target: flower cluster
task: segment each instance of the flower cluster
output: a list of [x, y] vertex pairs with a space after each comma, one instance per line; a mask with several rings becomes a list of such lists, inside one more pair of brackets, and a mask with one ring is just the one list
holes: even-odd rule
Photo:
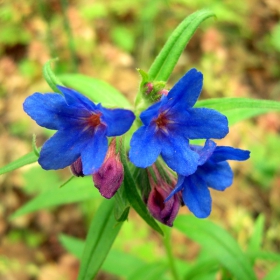
[[[201, 73], [195, 69], [191, 69], [178, 81], [170, 91], [161, 87], [158, 92], [154, 89], [151, 81], [144, 86], [144, 93], [146, 100], [151, 94], [151, 101], [137, 117], [139, 127], [133, 134], [130, 142], [129, 159], [137, 168], [147, 170], [149, 179], [149, 188], [143, 187], [138, 183], [142, 196], [145, 188], [145, 201], [152, 216], [168, 226], [172, 225], [181, 205], [185, 204], [194, 215], [200, 218], [206, 218], [211, 213], [211, 197], [208, 187], [221, 191], [232, 185], [233, 173], [226, 160], [235, 160], [242, 161], [249, 158], [249, 151], [222, 146], [218, 147], [210, 138], [223, 139], [228, 133], [228, 121], [224, 115], [212, 109], [194, 107], [202, 89], [203, 77]], [[103, 108], [101, 104], [95, 104], [87, 98], [74, 90], [58, 86], [62, 94], [54, 93], [35, 93], [26, 99], [23, 105], [25, 112], [41, 126], [58, 131], [43, 145], [38, 161], [44, 170], [58, 169], [70, 166], [72, 173], [77, 176], [92, 175], [94, 183], [104, 197], [111, 198], [121, 185], [124, 177], [122, 164], [116, 151], [116, 142], [113, 138], [108, 151], [108, 137], [115, 137], [126, 133], [131, 127], [135, 119], [135, 114], [131, 110]], [[156, 166], [160, 157], [164, 162], [163, 170], [171, 177], [169, 181], [162, 177]], [[206, 139], [204, 147], [190, 144], [192, 139]], [[154, 177], [150, 175], [149, 170], [153, 173]]]

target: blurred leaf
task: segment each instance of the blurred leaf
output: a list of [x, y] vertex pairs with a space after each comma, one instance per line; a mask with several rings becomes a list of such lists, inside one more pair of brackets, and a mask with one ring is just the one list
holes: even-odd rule
[[101, 268], [101, 270], [105, 271], [112, 274], [129, 279], [130, 275], [134, 274], [134, 272], [140, 269], [145, 263], [140, 259], [130, 254], [129, 254], [119, 251], [112, 249], [109, 253]]
[[23, 177], [24, 185], [23, 191], [27, 194], [32, 195], [55, 189], [57, 189], [59, 185], [60, 187], [61, 182], [60, 178], [56, 170], [48, 170], [48, 171], [41, 168], [41, 167], [37, 165], [27, 170], [23, 173]]
[[59, 240], [60, 242], [66, 250], [72, 254], [79, 259], [83, 258], [82, 257], [83, 252], [85, 243], [85, 241], [68, 235], [62, 234], [59, 235]]
[[279, 264], [273, 268], [264, 278], [261, 279], [263, 280], [279, 280], [280, 278], [280, 264]]
[[[273, 185], [272, 183], [276, 178], [279, 173], [280, 175], [279, 162], [279, 154], [274, 152], [279, 148], [280, 135], [273, 133], [268, 133], [266, 130], [266, 134], [262, 141], [254, 142], [250, 146], [252, 157], [251, 156], [252, 162], [252, 170], [254, 170], [250, 176], [253, 181], [257, 183], [256, 186], [265, 189], [271, 189]], [[267, 160], [262, 160], [265, 158]]]
[[152, 280], [159, 279], [163, 280], [164, 273], [166, 272], [168, 268], [167, 264], [163, 263], [153, 263], [149, 264], [146, 264], [142, 266], [127, 278], [127, 280], [144, 280], [142, 279], [148, 280]]
[[103, 106], [116, 107], [120, 107], [129, 108], [132, 106], [127, 99], [120, 92], [110, 85], [104, 81], [79, 74], [65, 74], [57, 76], [66, 86], [74, 89], [85, 95], [92, 100], [97, 103], [102, 103]]
[[183, 215], [185, 216], [180, 216], [175, 220], [174, 227], [190, 238], [199, 243], [204, 249], [209, 251], [216, 260], [224, 267], [237, 279], [243, 280], [245, 279], [247, 280], [256, 279], [255, 273], [250, 265], [249, 260], [245, 254], [241, 250], [239, 246], [235, 240], [225, 230], [218, 226], [208, 220], [202, 220], [195, 218], [197, 217]]
[[123, 223], [117, 223], [114, 217], [113, 211], [115, 202], [113, 198], [109, 200], [104, 200], [97, 211], [91, 223], [90, 228], [88, 232], [82, 257], [81, 262], [78, 280], [92, 280], [95, 276], [100, 268], [106, 257]]
[[280, 21], [279, 23], [275, 25], [271, 33], [271, 42], [273, 46], [276, 50], [280, 52]]
[[61, 94], [58, 88], [57, 89], [57, 85], [63, 85], [59, 80], [55, 74], [52, 70], [51, 66], [51, 62], [54, 62], [58, 60], [57, 58], [53, 58], [55, 59], [51, 59], [46, 62], [43, 67], [43, 75], [46, 81], [51, 88], [54, 92], [59, 93]]
[[196, 12], [190, 15], [183, 21], [180, 24], [173, 32], [151, 66], [148, 73], [151, 81], [157, 80], [158, 81], [167, 81], [175, 66], [181, 54], [189, 41], [200, 24], [205, 20], [210, 17], [215, 16], [213, 12], [205, 9]]
[[251, 259], [256, 260], [261, 259], [259, 260], [273, 261], [280, 262], [280, 254], [275, 253], [271, 252], [260, 251], [256, 251], [254, 252], [247, 252], [247, 254]]
[[[101, 268], [104, 271], [118, 276], [127, 278], [128, 277], [145, 264], [142, 260], [132, 255], [119, 251], [112, 249], [109, 253]], [[81, 259], [83, 250], [86, 241], [66, 235], [62, 234], [59, 236], [59, 240], [65, 249], [79, 259]]]
[[90, 199], [99, 197], [100, 196], [97, 190], [93, 185], [91, 177], [87, 177], [82, 179], [80, 178], [76, 178], [67, 184], [69, 185], [62, 188], [53, 189], [40, 194], [24, 205], [10, 216], [10, 219], [13, 219], [22, 215], [33, 212], [50, 207], [66, 204], [77, 202]]
[[[161, 229], [156, 222], [152, 217], [148, 211], [146, 206], [140, 196], [137, 190], [137, 187], [128, 165], [126, 152], [124, 148], [124, 146], [122, 146], [121, 150], [120, 154], [124, 169], [124, 187], [128, 201], [138, 214], [144, 219], [146, 223], [163, 236], [163, 233]], [[122, 145], [124, 144], [124, 141], [122, 141]]]
[[265, 218], [263, 214], [260, 214], [257, 219], [255, 223], [253, 233], [250, 239], [248, 249], [246, 250], [251, 251], [258, 251], [261, 249], [261, 245], [263, 238], [264, 230]]
[[131, 52], [134, 48], [134, 45], [135, 39], [131, 30], [124, 26], [117, 26], [112, 29], [111, 34], [113, 40], [115, 44], [125, 51], [127, 52]]
[[9, 25], [8, 24], [4, 26], [2, 24], [0, 31], [0, 44], [3, 44], [12, 46], [18, 44], [27, 44], [30, 42], [31, 38], [30, 33], [25, 29], [20, 26], [17, 26]]
[[92, 20], [96, 18], [103, 18], [107, 16], [108, 14], [108, 10], [105, 3], [102, 3], [94, 2], [94, 4], [88, 3], [85, 5], [80, 7], [80, 12], [83, 18], [85, 19]]
[[272, 111], [280, 111], [280, 102], [268, 100], [255, 99], [247, 98], [210, 98], [212, 99], [207, 99], [199, 101], [195, 104], [195, 107], [202, 107], [209, 108], [217, 110], [227, 116], [229, 121], [231, 125], [239, 121], [255, 116], [266, 113]]
[[[210, 273], [208, 272], [213, 272], [214, 269], [216, 275], [217, 272], [219, 267], [218, 262], [215, 258], [207, 258], [209, 259], [205, 259], [198, 261], [197, 261], [192, 265], [184, 276], [183, 279], [187, 280], [191, 280], [200, 279], [204, 275], [209, 275]], [[213, 277], [213, 275], [210, 276]], [[214, 278], [215, 280], [215, 275]]]
[[33, 152], [31, 152], [14, 161], [8, 164], [7, 165], [0, 168], [0, 175], [17, 169], [24, 166], [35, 162], [38, 160], [38, 156]]

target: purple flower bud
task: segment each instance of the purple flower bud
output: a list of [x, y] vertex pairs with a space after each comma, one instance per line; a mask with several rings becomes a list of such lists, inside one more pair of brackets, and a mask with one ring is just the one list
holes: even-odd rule
[[121, 185], [123, 181], [124, 175], [123, 165], [122, 164], [119, 157], [119, 154], [116, 154], [116, 142], [114, 138], [110, 144], [110, 145], [104, 161], [102, 165], [98, 171], [92, 175], [93, 181], [95, 185], [98, 189], [101, 195], [106, 198], [109, 199], [114, 195]]
[[154, 88], [153, 83], [149, 82], [145, 84], [146, 92], [146, 94], [148, 94], [152, 92], [153, 88]]
[[80, 156], [77, 160], [70, 165], [70, 169], [73, 175], [79, 177], [84, 177], [82, 163], [81, 158]]
[[149, 195], [148, 199], [147, 206], [152, 216], [159, 221], [164, 224], [171, 227], [173, 224], [174, 219], [175, 219], [181, 205], [181, 200], [178, 194], [175, 195], [166, 202], [164, 201], [172, 190], [172, 189], [166, 182], [164, 185], [156, 186], [153, 187]]
[[158, 94], [162, 95], [167, 96], [169, 92], [167, 89], [163, 89], [159, 91]]

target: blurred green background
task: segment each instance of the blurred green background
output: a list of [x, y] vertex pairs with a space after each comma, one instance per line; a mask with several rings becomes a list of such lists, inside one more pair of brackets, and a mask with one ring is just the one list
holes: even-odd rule
[[[278, 0], [239, 0], [233, 1], [205, 0], [141, 0], [137, 1], [119, 0], [69, 0], [9, 1], [1, 0], [0, 8], [0, 167], [31, 151], [31, 135], [36, 132], [38, 147], [49, 137], [49, 133], [37, 125], [22, 111], [22, 103], [26, 97], [36, 91], [45, 92], [51, 91], [42, 75], [42, 66], [49, 58], [60, 57], [54, 68], [57, 74], [76, 72], [107, 81], [133, 102], [140, 80], [136, 68], [147, 70], [172, 31], [187, 15], [201, 8], [210, 8], [217, 14], [217, 19], [209, 19], [202, 24], [189, 43], [181, 57], [169, 81], [170, 88], [189, 68], [196, 67], [204, 74], [204, 87], [201, 98], [224, 97], [248, 97], [280, 101], [280, 5]], [[37, 194], [57, 188], [70, 176], [70, 171], [52, 172], [43, 171], [36, 163], [0, 177], [0, 279], [36, 279], [45, 280], [76, 279], [78, 268], [78, 260], [63, 248], [57, 236], [62, 233], [81, 238], [85, 237], [88, 225], [101, 200], [98, 195], [82, 197], [82, 202], [55, 206], [10, 220], [9, 216]], [[257, 216], [262, 212], [266, 218], [263, 249], [279, 253], [280, 178], [279, 137], [280, 126], [279, 113], [270, 113], [232, 126], [229, 136], [218, 143], [251, 150], [251, 158], [248, 162], [231, 164], [236, 174], [233, 186], [223, 193], [213, 192], [213, 209], [210, 219], [222, 225], [237, 239], [242, 248], [246, 248]], [[148, 263], [161, 259], [164, 254], [160, 238], [146, 226], [136, 214], [132, 211], [114, 245], [114, 249], [121, 251]], [[200, 247], [174, 230], [173, 235], [173, 249], [176, 256], [190, 263], [195, 262]], [[260, 280], [270, 270], [273, 264], [260, 261], [254, 268]], [[75, 184], [77, 188], [89, 187], [92, 180], [87, 179]], [[101, 271], [97, 279], [121, 279]], [[189, 213], [184, 206], [180, 212]]]

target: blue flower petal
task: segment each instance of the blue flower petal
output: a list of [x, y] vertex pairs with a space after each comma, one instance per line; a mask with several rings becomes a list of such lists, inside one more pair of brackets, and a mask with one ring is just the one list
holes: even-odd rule
[[101, 107], [100, 110], [102, 114], [101, 118], [104, 123], [106, 123], [107, 127], [107, 136], [118, 136], [123, 134], [129, 130], [135, 118], [135, 116], [133, 112], [129, 110], [123, 109], [108, 109]]
[[231, 160], [243, 161], [248, 159], [250, 156], [250, 151], [244, 150], [226, 146], [220, 146], [216, 148], [211, 158], [211, 160], [218, 162], [222, 161]]
[[140, 118], [144, 125], [148, 126], [152, 120], [158, 116], [159, 114], [159, 110], [162, 105], [161, 101], [160, 101], [158, 102], [157, 102], [144, 111], [140, 114]]
[[188, 140], [178, 135], [174, 137], [170, 134], [165, 136], [165, 137], [161, 139], [162, 143], [162, 151], [161, 155], [164, 160], [169, 167], [178, 173], [185, 176], [192, 174], [196, 171], [199, 159], [199, 155], [190, 149], [188, 142]]
[[170, 193], [167, 197], [164, 202], [168, 201], [173, 195], [180, 191], [181, 191], [184, 186], [183, 184], [185, 179], [185, 176], [179, 175], [178, 173], [178, 179], [177, 183], [175, 187]]
[[191, 149], [195, 151], [199, 154], [200, 158], [199, 157], [198, 165], [203, 165], [211, 156], [215, 150], [216, 148], [216, 144], [215, 142], [211, 140], [207, 140], [205, 143], [204, 147], [202, 147], [199, 149], [195, 147], [200, 147], [198, 146], [192, 146], [191, 144]]
[[87, 143], [90, 139], [90, 135], [85, 132], [81, 131], [75, 127], [67, 130], [60, 130], [53, 135], [50, 139], [46, 141], [42, 148], [38, 161], [42, 168], [46, 170], [54, 169], [55, 170], [63, 168], [70, 165], [80, 156], [80, 152], [83, 150]]
[[227, 188], [230, 187], [233, 181], [233, 173], [231, 169], [231, 168], [227, 162], [220, 162], [216, 163], [210, 160], [209, 162], [208, 162], [204, 165], [198, 168], [198, 169], [196, 174], [203, 178], [206, 182], [207, 186], [219, 191], [223, 191]]
[[212, 201], [209, 189], [208, 189], [206, 184], [204, 180], [195, 175], [190, 175], [192, 176], [185, 177], [184, 186], [184, 188], [182, 192], [183, 200], [185, 204], [194, 215], [199, 218], [205, 218], [209, 216], [211, 212], [211, 207]]
[[24, 111], [41, 126], [45, 127], [49, 129], [53, 129], [57, 130], [75, 126], [81, 125], [81, 120], [90, 116], [91, 112], [84, 108], [85, 107], [70, 106], [66, 103], [65, 99], [62, 95], [54, 93], [49, 93], [43, 94], [39, 93], [35, 93], [27, 98], [23, 104]]
[[180, 103], [187, 108], [193, 107], [193, 106], [196, 102], [199, 96], [202, 89], [203, 81], [203, 77], [202, 73], [193, 68], [186, 73], [174, 86], [169, 92], [167, 97], [174, 100], [174, 104], [176, 103]]
[[61, 127], [61, 123], [58, 118], [57, 113], [63, 106], [67, 106], [65, 99], [60, 94], [48, 93], [44, 94], [38, 93], [34, 93], [34, 94], [26, 98], [23, 104], [23, 108], [26, 113], [34, 120], [35, 120], [38, 125], [45, 127], [49, 129], [53, 129], [57, 130]]
[[129, 157], [132, 163], [139, 167], [145, 168], [151, 165], [155, 162], [161, 151], [161, 144], [155, 134], [155, 127], [153, 126], [146, 127], [142, 125], [133, 135], [130, 144], [131, 147], [129, 153]]
[[102, 125], [99, 125], [95, 131], [95, 132], [91, 141], [88, 141], [87, 144], [81, 152], [81, 157], [83, 168], [83, 174], [86, 175], [90, 175], [96, 172], [101, 166], [105, 158], [108, 147], [108, 141], [106, 137], [106, 126]]
[[226, 117], [220, 113], [214, 110], [205, 108], [196, 108], [190, 109], [188, 111], [190, 115], [184, 126], [182, 126], [182, 132], [187, 138], [192, 139], [206, 139], [213, 138], [220, 139], [226, 136], [229, 131], [228, 126], [228, 122]]
[[89, 99], [83, 95], [76, 91], [72, 89], [57, 85], [57, 88], [62, 92], [65, 97], [66, 101], [68, 105], [82, 106], [91, 111], [97, 110], [96, 109], [96, 105]]

